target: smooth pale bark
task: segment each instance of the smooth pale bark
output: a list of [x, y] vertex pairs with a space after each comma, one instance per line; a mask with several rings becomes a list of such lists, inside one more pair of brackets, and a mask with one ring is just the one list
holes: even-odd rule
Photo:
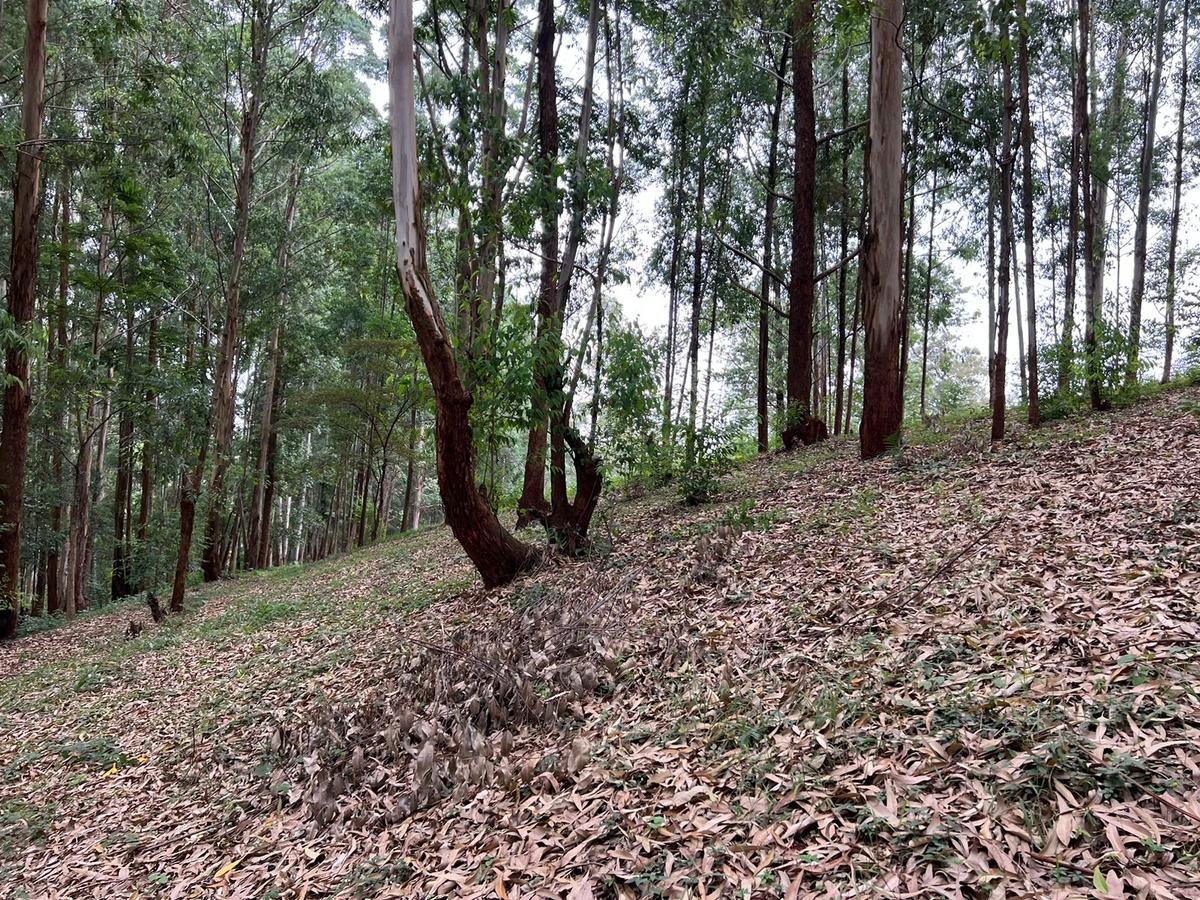
[[1182, 45], [1181, 49], [1182, 71], [1175, 148], [1173, 199], [1168, 241], [1167, 280], [1165, 294], [1165, 349], [1162, 382], [1167, 383], [1171, 378], [1176, 331], [1175, 316], [1177, 274], [1176, 269], [1177, 249], [1180, 215], [1189, 70], [1188, 49], [1189, 1], [1184, 0], [1182, 12]]
[[[24, 332], [34, 319], [38, 264], [38, 222], [41, 206], [42, 116], [44, 99], [48, 0], [29, 0], [27, 5], [21, 114], [22, 144], [18, 149], [13, 191], [10, 268], [11, 274], [7, 307], [12, 327]], [[11, 343], [5, 354], [6, 382], [3, 405], [3, 429], [0, 435], [0, 563], [3, 567], [3, 579], [0, 583], [0, 639], [13, 636], [20, 611], [20, 572], [23, 498], [27, 457], [31, 367], [29, 353], [19, 344]]]
[[788, 360], [786, 381], [788, 410], [783, 437], [785, 447], [814, 443], [827, 435], [827, 429], [812, 407], [813, 371], [813, 317], [815, 297], [815, 252], [816, 122], [813, 92], [814, 28], [814, 0], [795, 0], [793, 12], [792, 58], [793, 68], [793, 173], [791, 255], [789, 294]]
[[[1098, 114], [1097, 133], [1094, 138], [1092, 203], [1094, 212], [1097, 267], [1089, 287], [1089, 302], [1100, 309], [1104, 301], [1108, 237], [1107, 233], [1109, 186], [1114, 170], [1113, 149], [1118, 143], [1123, 129], [1127, 64], [1128, 36], [1123, 30], [1117, 37], [1117, 45], [1112, 86], [1102, 114]], [[1093, 56], [1090, 67], [1091, 81], [1089, 92], [1093, 108], [1099, 108], [1096, 96], [1095, 60]], [[1120, 206], [1118, 202], [1116, 211], [1119, 217]]]
[[1145, 290], [1145, 277], [1150, 203], [1153, 187], [1153, 168], [1157, 115], [1164, 55], [1163, 51], [1166, 8], [1166, 0], [1159, 0], [1156, 16], [1152, 72], [1147, 98], [1139, 181], [1139, 193], [1135, 229], [1128, 354], [1125, 383], [1131, 386], [1138, 380], [1143, 298]]
[[1031, 427], [1040, 427], [1040, 417], [1037, 326], [1035, 291], [1035, 271], [1033, 193], [1033, 130], [1030, 106], [1030, 79], [1029, 74], [1027, 0], [1017, 0], [1019, 36], [1018, 47], [1018, 72], [1020, 103], [1020, 137], [1022, 152], [1022, 182], [1021, 195], [1025, 265], [1025, 282], [1027, 317], [1026, 323], [1028, 383], [1028, 420]]
[[993, 403], [993, 373], [995, 364], [996, 344], [996, 238], [995, 230], [996, 222], [995, 208], [996, 204], [995, 173], [994, 168], [989, 171], [987, 217], [987, 262], [988, 302], [988, 385], [989, 409]]
[[860, 450], [863, 458], [873, 458], [898, 445], [902, 420], [902, 397], [899, 366], [901, 301], [899, 262], [901, 245], [902, 185], [901, 151], [903, 86], [900, 30], [904, 19], [904, 0], [878, 0], [871, 16], [871, 40], [870, 111], [868, 131], [869, 200], [870, 218], [862, 268], [865, 345], [863, 412], [860, 430]]
[[388, 30], [389, 85], [393, 200], [396, 217], [397, 268], [404, 290], [405, 304], [434, 390], [438, 481], [448, 524], [488, 587], [504, 584], [537, 561], [538, 551], [512, 537], [503, 527], [477, 487], [469, 413], [473, 398], [463, 383], [447, 327], [434, 295], [428, 265], [417, 168], [412, 0], [390, 0]]

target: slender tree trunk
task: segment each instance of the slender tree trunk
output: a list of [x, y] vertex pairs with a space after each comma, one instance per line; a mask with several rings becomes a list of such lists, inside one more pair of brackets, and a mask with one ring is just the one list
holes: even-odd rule
[[[60, 203], [58, 295], [54, 318], [49, 324], [49, 341], [52, 346], [47, 355], [52, 367], [49, 380], [56, 385], [58, 395], [64, 391], [67, 372], [67, 329], [70, 253], [70, 171], [64, 166], [59, 186]], [[63, 452], [53, 454], [52, 468], [56, 497], [51, 516], [52, 541], [47, 553], [47, 613], [53, 616], [64, 609], [68, 589], [63, 576], [66, 544], [63, 534], [64, 504], [60, 494], [63, 481]], [[66, 403], [60, 400], [55, 407], [53, 428], [65, 447], [66, 437], [63, 425]]]
[[1013, 270], [1011, 255], [1014, 244], [1013, 235], [1012, 194], [1013, 166], [1012, 137], [1013, 103], [1011, 79], [1011, 51], [1008, 40], [1009, 35], [1008, 18], [1001, 19], [1001, 72], [1001, 142], [999, 158], [999, 195], [1001, 218], [998, 270], [998, 301], [996, 327], [996, 355], [993, 370], [991, 439], [1000, 442], [1005, 437], [1007, 354], [1010, 304], [1010, 282]]
[[792, 207], [792, 251], [789, 291], [789, 329], [787, 379], [788, 414], [783, 435], [784, 445], [790, 448], [800, 443], [811, 444], [826, 437], [827, 429], [812, 407], [813, 365], [813, 316], [815, 297], [815, 246], [816, 124], [813, 90], [814, 28], [814, 0], [795, 0], [793, 12], [793, 117], [794, 161]]
[[[1010, 235], [1011, 240], [1010, 257], [1012, 263], [1011, 284], [1011, 297], [1010, 318], [1014, 320], [1017, 326], [1020, 399], [1021, 404], [1026, 404], [1028, 400], [1028, 387], [1025, 352], [1025, 343], [1020, 288], [1020, 272], [1015, 233], [1016, 229], [1014, 213], [1013, 218], [1013, 229]], [[1015, 158], [1013, 165], [1015, 178]], [[1013, 310], [1017, 311], [1015, 315], [1011, 314]]]
[[111, 579], [111, 599], [115, 601], [134, 592], [131, 565], [133, 458], [134, 428], [132, 404], [133, 392], [131, 383], [134, 376], [134, 318], [132, 301], [126, 298], [126, 349], [118, 427], [117, 468], [114, 500], [113, 568]]
[[239, 141], [239, 167], [235, 189], [234, 241], [225, 293], [226, 311], [214, 376], [213, 408], [213, 469], [209, 484], [209, 505], [201, 567], [205, 581], [214, 581], [222, 576], [225, 490], [235, 406], [237, 359], [240, 339], [241, 311], [240, 306], [242, 274], [248, 236], [259, 126], [261, 118], [273, 6], [264, 0], [255, 0], [250, 43], [250, 88], [242, 117]]
[[[1098, 152], [1093, 157], [1092, 199], [1095, 225], [1096, 268], [1089, 287], [1089, 302], [1100, 310], [1104, 302], [1108, 232], [1108, 199], [1110, 182], [1114, 177], [1113, 146], [1120, 143], [1124, 117], [1126, 66], [1128, 39], [1123, 30], [1118, 36], [1112, 87], [1102, 115], [1098, 117], [1097, 136], [1093, 142]], [[1099, 108], [1096, 101], [1095, 62], [1094, 56], [1090, 68], [1093, 78], [1089, 91], [1093, 108]], [[1118, 272], [1120, 256], [1118, 248], [1117, 258]], [[1117, 215], [1121, 206], [1117, 203]]]
[[989, 167], [987, 219], [988, 240], [987, 253], [988, 306], [988, 385], [989, 407], [994, 406], [994, 374], [996, 353], [996, 174], [993, 167]]
[[770, 119], [770, 139], [768, 159], [764, 223], [763, 257], [758, 327], [757, 388], [757, 443], [759, 453], [765, 453], [769, 448], [769, 413], [768, 404], [769, 382], [770, 298], [773, 245], [774, 247], [774, 223], [777, 202], [776, 191], [778, 172], [778, 155], [780, 124], [788, 59], [791, 51], [790, 36], [785, 38], [776, 73], [776, 96]]
[[1167, 277], [1165, 296], [1165, 350], [1162, 382], [1166, 385], [1171, 379], [1176, 328], [1175, 322], [1177, 249], [1181, 203], [1189, 67], [1188, 50], [1189, 0], [1184, 0], [1182, 12], [1181, 82], [1177, 129], [1176, 133], [1173, 199], [1168, 241]]
[[934, 167], [933, 176], [928, 248], [927, 253], [922, 335], [922, 351], [920, 393], [920, 414], [923, 421], [927, 418], [926, 396], [929, 335], [931, 308], [935, 234], [935, 225], [938, 206], [938, 170]]
[[690, 368], [690, 382], [689, 409], [685, 448], [685, 463], [690, 467], [695, 464], [697, 456], [697, 415], [698, 409], [700, 324], [702, 315], [703, 271], [703, 238], [704, 234], [707, 148], [707, 89], [701, 91], [700, 118], [700, 143], [698, 159], [698, 173], [694, 215], [694, 232], [691, 313], [687, 364]]
[[[1086, 130], [1088, 94], [1086, 56], [1080, 53], [1081, 22], [1077, 20], [1071, 28], [1074, 72], [1074, 85], [1072, 95], [1072, 128], [1067, 247], [1065, 266], [1064, 311], [1059, 353], [1058, 393], [1063, 396], [1070, 391], [1074, 361], [1075, 302], [1076, 298], [1080, 222], [1081, 164], [1083, 153], [1082, 137]], [[1086, 51], [1086, 35], [1081, 43]]]
[[[18, 151], [14, 183], [8, 309], [11, 325], [23, 333], [34, 319], [38, 268], [38, 222], [41, 205], [42, 117], [44, 97], [48, 0], [28, 0], [27, 6], [21, 117], [23, 142]], [[27, 455], [31, 368], [29, 353], [19, 344], [10, 343], [5, 355], [6, 382], [3, 406], [3, 428], [0, 434], [0, 563], [3, 567], [3, 581], [0, 585], [0, 639], [13, 636], [20, 612], [22, 511]]]
[[901, 29], [904, 16], [904, 0], [878, 0], [871, 19], [871, 45], [870, 108], [867, 155], [870, 172], [870, 220], [862, 268], [865, 335], [864, 396], [860, 446], [862, 458], [875, 458], [898, 444], [903, 414], [900, 375], [901, 302], [899, 272], [903, 179], [901, 163], [902, 93]]
[[1037, 339], [1037, 319], [1035, 293], [1035, 272], [1033, 192], [1033, 129], [1029, 95], [1028, 20], [1026, 10], [1026, 0], [1017, 0], [1019, 36], [1018, 47], [1018, 69], [1020, 104], [1020, 136], [1022, 151], [1022, 204], [1027, 316], [1028, 418], [1031, 428], [1040, 427], [1039, 379]]
[[535, 355], [533, 418], [527, 445], [522, 493], [518, 505], [518, 527], [546, 515], [548, 511], [545, 495], [545, 473], [552, 370], [551, 353], [557, 351], [557, 343], [553, 341], [558, 311], [559, 242], [557, 172], [559, 146], [555, 60], [556, 27], [553, 0], [539, 0], [539, 23], [536, 41], [538, 109], [538, 135], [540, 192], [542, 196], [540, 252], [542, 257], [537, 306], [537, 330], [538, 346]]
[[1138, 380], [1143, 297], [1145, 289], [1145, 278], [1148, 224], [1153, 183], [1154, 152], [1158, 105], [1162, 72], [1166, 6], [1166, 0], [1159, 0], [1156, 14], [1153, 67], [1146, 103], [1145, 127], [1139, 176], [1139, 196], [1135, 232], [1128, 356], [1125, 384], [1131, 386]]
[[1101, 325], [1101, 311], [1093, 290], [1098, 266], [1095, 236], [1096, 231], [1095, 212], [1092, 201], [1091, 169], [1092, 163], [1090, 117], [1088, 110], [1088, 88], [1090, 24], [1090, 0], [1078, 0], [1080, 56], [1077, 77], [1076, 91], [1079, 114], [1080, 192], [1083, 204], [1083, 234], [1085, 269], [1085, 295], [1092, 299], [1087, 304], [1085, 328], [1086, 378], [1092, 409], [1102, 408], [1099, 336], [1097, 331]]
[[[154, 448], [149, 436], [144, 436], [142, 444], [142, 458], [139, 506], [137, 528], [137, 540], [143, 560], [149, 560], [148, 546], [149, 526], [152, 510], [154, 486]], [[156, 307], [151, 313], [147, 344], [147, 369], [151, 385], [157, 372], [158, 358], [158, 311]], [[141, 567], [141, 586], [144, 591], [153, 586], [156, 580], [155, 574], [147, 564]], [[153, 387], [148, 387], [145, 393], [145, 406], [151, 415], [155, 414], [157, 399]]]
[[513, 538], [502, 526], [478, 490], [474, 468], [473, 443], [469, 414], [472, 398], [463, 384], [447, 328], [433, 292], [426, 256], [426, 240], [420, 202], [417, 161], [412, 0], [391, 0], [388, 33], [390, 114], [391, 123], [393, 199], [397, 226], [397, 263], [408, 311], [435, 395], [438, 478], [447, 521], [488, 587], [503, 584], [537, 561], [536, 549]]
[[[838, 272], [838, 322], [834, 428], [835, 436], [848, 429], [848, 421], [844, 422], [843, 413], [847, 421], [850, 415], [844, 408], [844, 382], [847, 344], [846, 323], [846, 296], [849, 265], [843, 263]], [[840, 259], [847, 259], [850, 224], [849, 189], [849, 164], [851, 144], [847, 141], [841, 157]], [[842, 69], [841, 108], [842, 117], [841, 125], [843, 132], [849, 129], [849, 63], [845, 62]]]

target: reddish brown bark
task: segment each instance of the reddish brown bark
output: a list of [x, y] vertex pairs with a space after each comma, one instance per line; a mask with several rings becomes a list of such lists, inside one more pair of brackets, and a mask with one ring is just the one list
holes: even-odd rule
[[869, 190], [870, 217], [862, 269], [865, 345], [862, 425], [860, 429], [860, 451], [863, 458], [875, 457], [898, 445], [902, 420], [902, 395], [900, 381], [900, 262], [902, 195], [901, 146], [902, 122], [902, 80], [900, 29], [904, 15], [903, 0], [878, 0], [871, 22], [871, 45], [870, 110], [867, 154], [870, 173]]
[[[40, 210], [42, 144], [41, 139], [44, 96], [48, 0], [29, 0], [27, 7], [22, 114], [23, 145], [18, 149], [13, 194], [11, 261], [11, 284], [8, 297], [8, 312], [14, 327], [23, 331], [34, 318], [38, 260], [38, 222]], [[0, 584], [0, 611], [9, 611], [0, 617], [0, 638], [10, 637], [15, 631], [19, 614], [22, 511], [27, 454], [31, 366], [29, 354], [21, 345], [10, 345], [5, 354], [6, 383], [3, 405], [3, 429], [0, 435], [0, 563], [3, 567], [3, 580]]]

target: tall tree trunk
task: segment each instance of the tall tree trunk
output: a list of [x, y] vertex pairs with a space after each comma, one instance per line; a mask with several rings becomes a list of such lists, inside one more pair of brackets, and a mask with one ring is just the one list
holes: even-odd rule
[[[1128, 40], [1126, 32], [1118, 33], [1112, 86], [1102, 114], [1098, 114], [1095, 144], [1097, 152], [1093, 157], [1092, 199], [1095, 225], [1095, 252], [1098, 262], [1089, 287], [1089, 302], [1099, 309], [1104, 303], [1108, 231], [1107, 225], [1109, 189], [1115, 167], [1113, 160], [1114, 148], [1121, 140], [1124, 118], [1126, 67]], [[1095, 59], [1093, 55], [1090, 68], [1093, 78], [1089, 90], [1093, 108], [1098, 108], [1096, 98]], [[1118, 247], [1117, 264], [1119, 273], [1120, 255]], [[1120, 203], [1116, 209], [1119, 216]]]
[[117, 454], [118, 458], [114, 501], [112, 574], [110, 583], [112, 600], [117, 600], [134, 592], [131, 564], [133, 458], [134, 428], [132, 404], [133, 396], [132, 383], [134, 376], [134, 314], [132, 300], [127, 297], [125, 301], [126, 309], [126, 349], [120, 401]]
[[209, 505], [201, 567], [205, 581], [215, 581], [222, 576], [224, 550], [225, 482], [230, 461], [229, 455], [233, 432], [238, 348], [240, 343], [242, 270], [245, 257], [255, 173], [256, 152], [266, 79], [267, 55], [271, 40], [270, 29], [274, 6], [263, 0], [255, 0], [250, 39], [250, 83], [241, 123], [239, 141], [239, 166], [235, 190], [234, 240], [225, 292], [226, 309], [215, 371], [212, 410], [213, 469], [209, 484]]
[[[1020, 400], [1021, 404], [1026, 404], [1028, 399], [1028, 388], [1025, 351], [1024, 324], [1021, 305], [1019, 256], [1017, 252], [1015, 214], [1012, 225], [1010, 255], [1012, 267], [1010, 318], [1014, 320], [1016, 324], [1018, 341], [1018, 351]], [[1015, 158], [1013, 165], [1015, 179]], [[1011, 314], [1015, 308], [1016, 314]]]
[[558, 312], [559, 245], [557, 171], [559, 146], [555, 60], [556, 27], [553, 0], [539, 0], [539, 23], [536, 41], [538, 108], [538, 135], [540, 192], [542, 196], [540, 249], [541, 261], [537, 306], [537, 346], [534, 376], [533, 423], [528, 436], [522, 493], [518, 505], [518, 527], [546, 515], [548, 511], [545, 495], [545, 478], [548, 424], [550, 411], [551, 343], [557, 353], [557, 344], [553, 340]]
[[435, 297], [426, 259], [426, 240], [420, 202], [417, 161], [412, 0], [390, 0], [388, 34], [390, 115], [391, 123], [393, 199], [396, 216], [397, 262], [407, 308], [434, 391], [439, 485], [448, 524], [489, 587], [504, 584], [537, 561], [537, 550], [513, 538], [503, 527], [478, 490], [474, 470], [473, 441], [469, 416], [472, 397], [463, 384], [448, 331]]
[[[153, 502], [155, 449], [149, 437], [144, 435], [142, 445], [142, 458], [139, 505], [137, 527], [137, 540], [143, 563], [150, 559], [148, 544], [149, 528]], [[147, 343], [147, 371], [151, 386], [157, 373], [158, 357], [158, 311], [155, 307], [151, 312]], [[142, 591], [152, 587], [156, 581], [156, 577], [150, 566], [143, 564], [140, 571]], [[145, 406], [150, 415], [155, 415], [157, 400], [153, 386], [145, 391]]]
[[901, 164], [902, 102], [901, 28], [904, 16], [904, 0], [877, 0], [871, 23], [870, 109], [867, 152], [870, 175], [870, 220], [862, 267], [865, 338], [864, 395], [862, 423], [860, 430], [860, 451], [863, 459], [877, 457], [898, 444], [903, 414], [899, 364], [901, 319], [899, 272], [903, 179]]
[[[41, 205], [42, 116], [44, 97], [48, 0], [28, 0], [27, 7], [21, 118], [23, 142], [18, 151], [14, 183], [8, 309], [12, 327], [25, 332], [34, 318], [38, 267], [38, 222]], [[3, 567], [3, 581], [0, 585], [0, 639], [13, 636], [20, 611], [22, 511], [27, 455], [31, 368], [29, 353], [20, 344], [10, 343], [5, 355], [6, 382], [3, 407], [3, 428], [0, 434], [0, 563]]]
[[1018, 47], [1018, 71], [1020, 102], [1020, 136], [1022, 151], [1022, 204], [1027, 316], [1028, 418], [1030, 426], [1036, 428], [1040, 426], [1039, 381], [1037, 339], [1037, 321], [1035, 291], [1034, 215], [1033, 210], [1033, 132], [1029, 93], [1028, 22], [1026, 6], [1027, 0], [1017, 0], [1019, 36]]
[[996, 329], [996, 355], [992, 373], [992, 416], [991, 437], [993, 441], [1002, 441], [1005, 435], [1007, 352], [1010, 303], [1010, 282], [1013, 270], [1011, 257], [1014, 244], [1013, 235], [1012, 194], [1013, 166], [1012, 137], [1013, 103], [1011, 79], [1011, 49], [1009, 45], [1008, 17], [1002, 17], [1000, 39], [1002, 49], [1001, 60], [1001, 142], [999, 158], [999, 193], [1001, 221], [998, 269], [998, 299]]
[[926, 398], [930, 319], [931, 313], [932, 285], [936, 218], [938, 206], [938, 170], [934, 167], [932, 189], [928, 247], [926, 264], [922, 338], [922, 352], [920, 390], [920, 414], [924, 422], [927, 416]]
[[788, 414], [783, 435], [784, 445], [790, 448], [800, 443], [811, 444], [826, 437], [827, 429], [812, 407], [813, 316], [815, 289], [815, 247], [816, 123], [813, 93], [814, 23], [814, 0], [795, 0], [793, 12], [793, 95], [794, 161], [792, 207], [792, 252], [789, 289], [789, 331], [787, 376]]
[[[67, 328], [70, 256], [70, 171], [64, 166], [59, 186], [60, 204], [58, 294], [53, 319], [48, 325], [50, 348], [47, 355], [52, 367], [49, 380], [56, 388], [55, 393], [62, 394], [65, 390], [65, 380], [67, 373]], [[53, 454], [52, 469], [56, 497], [51, 516], [52, 540], [47, 552], [47, 613], [54, 616], [64, 608], [68, 590], [64, 580], [65, 542], [63, 534], [64, 505], [61, 495], [63, 479], [63, 452]], [[54, 431], [65, 447], [66, 439], [63, 424], [66, 403], [60, 399], [54, 409]]]
[[1163, 64], [1163, 52], [1166, 6], [1166, 0], [1159, 0], [1155, 22], [1153, 67], [1146, 103], [1145, 126], [1139, 176], [1139, 193], [1134, 245], [1134, 264], [1131, 292], [1131, 304], [1126, 385], [1132, 386], [1138, 380], [1143, 297], [1145, 288], [1145, 277], [1148, 223], [1153, 182], [1154, 151], [1159, 97]]
[[1171, 379], [1176, 328], [1175, 322], [1177, 249], [1181, 203], [1189, 67], [1188, 50], [1189, 0], [1184, 0], [1182, 12], [1181, 83], [1175, 147], [1175, 161], [1172, 209], [1168, 241], [1167, 280], [1165, 294], [1165, 349], [1162, 382], [1167, 384]]
[[765, 453], [769, 448], [769, 414], [768, 405], [771, 273], [773, 269], [774, 223], [777, 202], [776, 191], [778, 172], [778, 156], [780, 124], [788, 59], [791, 51], [791, 38], [786, 36], [776, 71], [776, 95], [770, 118], [770, 137], [766, 187], [761, 294], [759, 308], [757, 374], [757, 444], [759, 453]]
[[990, 166], [988, 178], [987, 241], [988, 321], [987, 325], [988, 339], [988, 386], [989, 408], [994, 404], [994, 373], [996, 354], [996, 177], [994, 166]]
[[1080, 193], [1083, 205], [1082, 217], [1085, 270], [1085, 295], [1090, 298], [1087, 304], [1085, 326], [1086, 380], [1092, 409], [1100, 409], [1103, 404], [1101, 393], [1101, 363], [1098, 330], [1101, 324], [1101, 309], [1093, 292], [1098, 268], [1095, 237], [1096, 231], [1095, 212], [1092, 195], [1092, 158], [1090, 116], [1088, 110], [1089, 47], [1090, 37], [1090, 0], [1078, 0], [1080, 53], [1076, 86], [1076, 101], [1079, 108], [1078, 118], [1080, 165]]
[[701, 90], [700, 115], [700, 143], [697, 163], [698, 171], [694, 216], [694, 231], [692, 285], [690, 326], [687, 363], [690, 367], [689, 411], [685, 447], [685, 463], [690, 467], [695, 464], [697, 457], [697, 414], [698, 410], [700, 325], [702, 314], [703, 272], [703, 240], [706, 215], [705, 207], [707, 148], [707, 84]]
[[[1077, 19], [1072, 25], [1071, 37], [1074, 72], [1074, 85], [1072, 95], [1072, 126], [1067, 246], [1066, 250], [1063, 324], [1059, 350], [1058, 393], [1063, 396], [1070, 390], [1072, 373], [1075, 365], [1074, 350], [1075, 306], [1077, 287], [1078, 254], [1080, 223], [1081, 163], [1083, 153], [1082, 136], [1086, 131], [1088, 93], [1086, 55], [1081, 53], [1079, 36], [1082, 26], [1077, 16], [1083, 5], [1082, 1], [1076, 9]], [[1086, 51], [1086, 35], [1081, 44]]]
[[268, 490], [267, 473], [270, 449], [276, 426], [275, 416], [280, 400], [277, 394], [282, 346], [281, 339], [283, 318], [287, 307], [291, 235], [294, 225], [297, 200], [301, 178], [299, 166], [292, 169], [284, 212], [284, 231], [278, 253], [280, 288], [275, 313], [275, 320], [267, 350], [267, 372], [261, 404], [258, 455], [255, 471], [253, 496], [248, 518], [247, 555], [246, 568], [257, 568], [268, 543], [264, 538], [263, 522], [270, 519], [270, 502], [267, 498]]
[[[844, 423], [843, 416], [848, 420], [849, 414], [844, 408], [843, 398], [847, 343], [846, 324], [846, 296], [849, 265], [844, 263], [838, 270], [838, 318], [837, 357], [835, 383], [835, 400], [834, 433], [839, 434], [848, 429], [848, 421]], [[849, 164], [851, 143], [847, 141], [841, 157], [840, 259], [847, 259], [850, 224], [849, 189]], [[841, 127], [844, 132], [849, 130], [849, 63], [844, 61], [842, 71], [841, 100]]]

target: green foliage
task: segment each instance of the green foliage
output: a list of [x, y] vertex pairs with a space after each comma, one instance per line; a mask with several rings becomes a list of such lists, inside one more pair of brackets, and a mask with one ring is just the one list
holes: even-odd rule
[[695, 462], [683, 468], [679, 476], [678, 488], [681, 499], [686, 505], [695, 505], [710, 502], [720, 493], [722, 479], [732, 471], [737, 459], [735, 437], [726, 430], [710, 427], [697, 432]]

